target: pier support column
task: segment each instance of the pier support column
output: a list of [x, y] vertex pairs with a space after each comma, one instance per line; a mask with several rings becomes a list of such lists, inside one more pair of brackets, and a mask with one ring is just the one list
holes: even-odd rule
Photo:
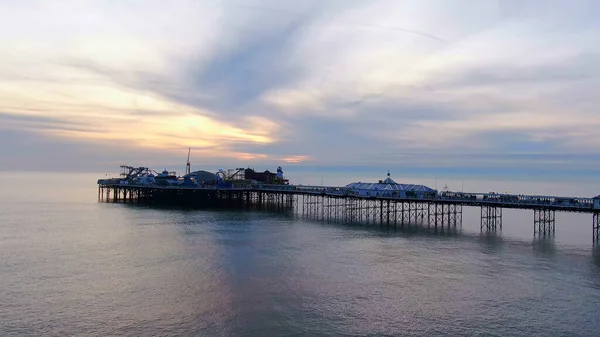
[[437, 229], [438, 225], [444, 226], [444, 214], [445, 214], [447, 210], [445, 210], [444, 204], [433, 203], [429, 203], [428, 208], [428, 222], [431, 226], [432, 223]]
[[541, 234], [545, 235], [555, 232], [555, 211], [548, 209], [534, 209], [534, 234]]
[[380, 219], [379, 223], [381, 224], [379, 225], [383, 225], [383, 200], [380, 200], [380, 206], [379, 204], [380, 210], [379, 215]]
[[409, 223], [413, 222], [417, 224], [419, 219], [422, 219], [424, 211], [423, 212], [424, 207], [422, 206], [420, 202], [415, 202], [411, 201], [410, 203], [409, 201]]
[[462, 225], [462, 205], [454, 204], [450, 204], [449, 211], [449, 224], [454, 226], [455, 227], [458, 225]]
[[417, 212], [416, 217], [417, 215], [417, 220], [421, 222], [419, 223], [423, 223], [424, 222], [425, 214], [427, 210], [427, 208], [426, 203], [422, 202], [418, 202], [417, 205], [418, 205]]
[[485, 228], [489, 230], [493, 229], [494, 231], [498, 226], [502, 229], [502, 209], [501, 207], [486, 205], [481, 205], [481, 229]]
[[435, 208], [436, 204], [432, 203], [430, 203], [428, 204], [427, 213], [428, 223], [431, 224], [434, 222], [434, 218]]
[[355, 198], [349, 198], [347, 199], [348, 207], [348, 213], [349, 211], [348, 222], [351, 223], [355, 223], [360, 222], [360, 212], [361, 214], [360, 205], [360, 201]]
[[390, 223], [390, 200], [387, 200], [386, 210], [387, 212], [387, 224], [389, 227]]
[[416, 223], [416, 203], [411, 201], [407, 203], [408, 208], [407, 213], [407, 220], [409, 224], [413, 222], [413, 218]]
[[394, 220], [394, 227], [397, 227], [398, 217], [398, 202], [396, 201], [394, 201], [394, 209], [393, 207], [394, 216], [393, 214]]
[[593, 240], [594, 244], [598, 244], [600, 240], [600, 213], [594, 213], [593, 216]]
[[318, 203], [319, 209], [319, 218], [320, 220], [324, 220], [325, 212], [325, 198], [323, 195], [319, 195], [318, 197], [319, 201], [319, 205]]
[[459, 224], [462, 224], [462, 205], [451, 204], [429, 203], [428, 208], [428, 221], [429, 225], [433, 225], [437, 228], [439, 224], [443, 228], [444, 226], [451, 227], [455, 227]]

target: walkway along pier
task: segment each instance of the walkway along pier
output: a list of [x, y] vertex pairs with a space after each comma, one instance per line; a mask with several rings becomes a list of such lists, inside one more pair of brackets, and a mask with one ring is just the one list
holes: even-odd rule
[[556, 225], [555, 212], [575, 212], [592, 214], [593, 243], [597, 244], [600, 240], [600, 196], [593, 198], [586, 198], [480, 193], [455, 192], [447, 191], [439, 192], [420, 185], [397, 184], [389, 178], [376, 184], [355, 183], [342, 187], [311, 186], [276, 184], [245, 184], [240, 186], [230, 185], [225, 186], [178, 185], [158, 186], [153, 184], [137, 184], [131, 180], [104, 179], [98, 181], [98, 200], [104, 202], [118, 202], [178, 206], [198, 208], [222, 208], [278, 210], [291, 210], [304, 217], [329, 221], [375, 224], [390, 226], [401, 226], [420, 223], [438, 227], [455, 227], [462, 223], [463, 206], [479, 207], [481, 211], [481, 229], [491, 231], [502, 228], [502, 209], [527, 209], [533, 211], [533, 230], [535, 235], [554, 234]]

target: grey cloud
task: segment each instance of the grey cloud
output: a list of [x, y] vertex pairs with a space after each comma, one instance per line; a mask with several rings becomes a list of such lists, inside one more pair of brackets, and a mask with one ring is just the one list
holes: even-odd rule
[[92, 125], [78, 122], [71, 121], [65, 118], [61, 118], [40, 116], [33, 116], [23, 115], [7, 114], [0, 112], [0, 124], [6, 128], [15, 129], [15, 128], [29, 130], [58, 130], [84, 132], [102, 132], [101, 129]]
[[227, 111], [234, 109], [258, 98], [265, 92], [271, 89], [280, 87], [297, 79], [301, 69], [296, 68], [286, 62], [292, 45], [298, 36], [298, 31], [302, 29], [302, 20], [299, 20], [259, 38], [242, 45], [235, 51], [227, 55], [223, 55], [213, 60], [202, 70], [193, 74], [191, 80], [192, 84], [203, 91], [211, 93], [220, 98], [220, 102], [205, 102], [212, 108]]
[[600, 52], [596, 53], [586, 52], [562, 59], [557, 59], [551, 63], [535, 65], [520, 66], [508, 64], [501, 65], [496, 67], [477, 67], [462, 69], [438, 78], [430, 86], [435, 89], [448, 88], [458, 88], [466, 86], [491, 85], [518, 83], [528, 83], [532, 84], [548, 82], [563, 83], [573, 81], [582, 81], [600, 78]]
[[[71, 172], [79, 171], [96, 172], [100, 171], [115, 172], [120, 164], [136, 162], [142, 165], [155, 155], [150, 152], [157, 152], [131, 147], [126, 143], [113, 142], [93, 143], [83, 141], [75, 142], [41, 135], [29, 130], [1, 130], [0, 135], [0, 143], [9, 145], [0, 147], [0, 170], [66, 171]], [[167, 159], [168, 154], [164, 154]]]

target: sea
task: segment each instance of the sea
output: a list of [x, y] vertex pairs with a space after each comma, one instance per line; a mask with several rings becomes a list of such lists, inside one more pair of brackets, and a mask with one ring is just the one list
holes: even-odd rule
[[153, 208], [133, 205], [98, 202], [95, 174], [7, 173], [0, 177], [0, 336], [600, 336], [600, 252], [592, 243], [592, 215], [557, 213], [556, 234], [548, 236], [533, 236], [533, 211], [504, 210], [503, 229], [493, 232], [480, 230], [478, 208], [465, 208], [462, 225], [450, 230], [436, 230], [426, 226], [394, 227], [309, 221], [295, 215], [253, 211], [220, 211]]

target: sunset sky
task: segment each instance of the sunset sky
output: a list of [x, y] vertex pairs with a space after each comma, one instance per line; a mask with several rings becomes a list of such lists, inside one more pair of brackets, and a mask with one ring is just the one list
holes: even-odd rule
[[188, 147], [192, 147], [193, 168], [242, 167], [273, 168], [280, 165], [298, 170], [311, 168], [325, 170], [379, 168], [427, 174], [536, 176], [600, 178], [600, 1], [506, 0], [491, 1], [401, 0], [247, 0], [165, 1], [145, 0], [63, 1], [3, 0], [0, 9], [0, 170], [104, 171], [121, 164], [157, 166], [180, 165], [172, 168], [182, 172]]

